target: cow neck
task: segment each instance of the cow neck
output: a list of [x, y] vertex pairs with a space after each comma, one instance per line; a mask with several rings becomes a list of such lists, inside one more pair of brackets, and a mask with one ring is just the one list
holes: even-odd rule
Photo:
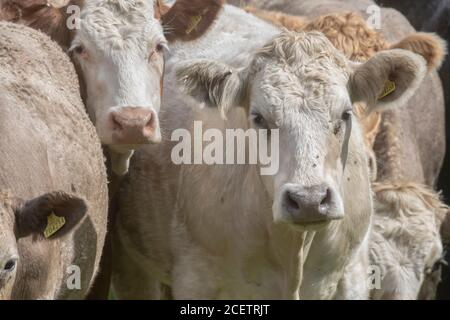
[[379, 132], [376, 137], [373, 149], [376, 155], [377, 161], [379, 164], [377, 172], [377, 182], [397, 181], [402, 180], [402, 174], [400, 156], [401, 150], [396, 128], [398, 127], [399, 123], [398, 114], [394, 111], [388, 110], [383, 113]]

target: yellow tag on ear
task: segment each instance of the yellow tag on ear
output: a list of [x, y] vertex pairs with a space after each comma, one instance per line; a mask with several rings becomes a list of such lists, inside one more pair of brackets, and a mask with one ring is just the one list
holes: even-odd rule
[[195, 29], [202, 19], [202, 16], [200, 15], [195, 16], [191, 17], [188, 27], [186, 31], [186, 34], [189, 34]]
[[45, 230], [44, 233], [45, 238], [49, 238], [64, 226], [66, 221], [64, 217], [60, 217], [56, 216], [53, 212], [47, 217], [47, 225]]
[[388, 80], [385, 83], [384, 87], [382, 91], [378, 97], [378, 99], [381, 99], [387, 96], [396, 90], [396, 86], [395, 82]]

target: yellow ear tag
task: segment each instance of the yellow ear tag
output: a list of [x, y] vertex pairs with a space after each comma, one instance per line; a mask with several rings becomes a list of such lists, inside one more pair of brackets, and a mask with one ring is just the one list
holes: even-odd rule
[[378, 97], [378, 99], [381, 99], [387, 96], [396, 90], [396, 86], [395, 82], [388, 80], [387, 80], [384, 85], [384, 87], [382, 91]]
[[45, 238], [49, 238], [64, 226], [66, 222], [64, 217], [60, 217], [56, 216], [53, 212], [47, 217], [47, 225], [45, 230], [44, 233]]
[[200, 15], [195, 16], [191, 17], [188, 27], [186, 31], [186, 34], [190, 34], [198, 25], [202, 19], [202, 16]]

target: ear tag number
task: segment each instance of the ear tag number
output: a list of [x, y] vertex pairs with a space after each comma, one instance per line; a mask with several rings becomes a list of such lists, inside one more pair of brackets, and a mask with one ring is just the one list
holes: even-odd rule
[[202, 20], [202, 16], [201, 15], [197, 15], [192, 17], [191, 18], [188, 27], [186, 31], [186, 34], [190, 34], [198, 25], [201, 21]]
[[66, 222], [64, 217], [60, 217], [56, 216], [53, 212], [47, 217], [47, 225], [45, 230], [44, 233], [45, 238], [49, 238], [64, 226]]
[[384, 87], [382, 91], [378, 97], [378, 99], [381, 99], [387, 96], [396, 90], [396, 86], [395, 82], [388, 80], [385, 83]]

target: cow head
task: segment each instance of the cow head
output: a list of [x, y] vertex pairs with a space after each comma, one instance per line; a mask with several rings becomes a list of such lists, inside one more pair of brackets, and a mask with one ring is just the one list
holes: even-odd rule
[[[60, 192], [49, 193], [27, 201], [15, 198], [8, 193], [0, 192], [0, 300], [10, 299], [18, 267], [21, 262], [17, 246], [17, 241], [21, 238], [31, 235], [35, 235], [40, 238], [36, 241], [49, 241], [63, 236], [72, 230], [86, 214], [87, 208], [85, 201], [75, 196]], [[49, 216], [56, 217], [56, 220], [49, 220]]]
[[16, 20], [45, 32], [67, 49], [73, 60], [78, 72], [87, 109], [91, 118], [95, 125], [102, 143], [110, 148], [113, 170], [120, 175], [127, 171], [129, 159], [134, 151], [140, 144], [158, 143], [161, 139], [158, 115], [161, 105], [161, 98], [164, 67], [164, 52], [168, 47], [168, 40], [189, 40], [194, 39], [204, 33], [216, 16], [222, 5], [222, 1], [216, 0], [200, 1], [179, 0], [170, 8], [166, 7], [161, 0], [70, 0], [67, 5], [61, 8], [50, 7], [44, 0], [9, 0], [3, 7], [5, 12], [19, 12]]
[[[351, 167], [358, 166], [368, 167], [366, 163], [356, 163], [354, 153], [363, 153], [363, 142], [360, 131], [352, 110], [352, 103], [362, 101], [372, 110], [392, 106], [410, 97], [424, 76], [425, 64], [421, 56], [399, 49], [379, 53], [364, 64], [352, 63], [333, 47], [323, 34], [316, 32], [305, 33], [283, 32], [258, 52], [247, 67], [236, 71], [227, 65], [212, 61], [189, 62], [178, 70], [178, 76], [187, 93], [212, 106], [217, 106], [224, 112], [235, 106], [243, 106], [248, 113], [250, 127], [279, 130], [280, 169], [276, 175], [263, 177], [263, 183], [273, 199], [273, 220], [286, 222], [296, 226], [316, 228], [344, 216], [343, 193], [344, 169], [347, 165], [351, 179], [360, 179]], [[381, 97], [380, 94], [388, 81], [395, 82], [395, 90]]]
[[447, 206], [443, 204], [435, 192], [422, 185], [409, 183], [376, 183], [374, 187], [375, 195], [374, 200], [376, 212], [373, 218], [373, 227], [370, 252], [371, 264], [379, 266], [382, 272], [380, 287], [372, 290], [372, 297], [376, 299], [433, 299], [440, 280], [441, 266], [443, 259], [443, 248], [441, 240], [440, 230], [445, 231], [442, 227], [449, 216]]

